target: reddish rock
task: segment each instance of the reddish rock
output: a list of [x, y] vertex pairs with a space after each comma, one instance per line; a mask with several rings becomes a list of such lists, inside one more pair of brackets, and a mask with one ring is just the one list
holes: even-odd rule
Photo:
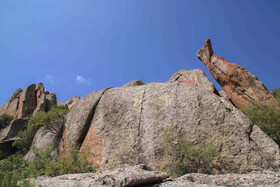
[[210, 40], [208, 38], [205, 43], [201, 49], [197, 53], [198, 58], [206, 65], [210, 72], [226, 93], [229, 98], [234, 104], [238, 108], [242, 108], [252, 102], [255, 103], [260, 103], [273, 105], [277, 103], [277, 101], [269, 91], [263, 84], [263, 83], [259, 81], [257, 77], [252, 74], [244, 68], [234, 63], [230, 63], [221, 57], [217, 55], [213, 55], [213, 52]]
[[36, 90], [36, 107], [34, 111], [34, 112], [38, 111], [42, 110], [40, 111], [45, 111], [46, 109], [46, 99], [45, 90], [43, 84], [40, 82], [41, 83], [37, 84], [36, 88], [35, 92]]
[[14, 116], [17, 116], [19, 101], [20, 96], [23, 90], [21, 89], [17, 89], [14, 93], [9, 99], [0, 109], [0, 115], [2, 114], [6, 114]]
[[44, 87], [42, 83], [40, 83], [36, 86], [34, 83], [23, 90], [21, 89], [16, 90], [14, 93], [5, 104], [1, 107], [0, 108], [0, 115], [3, 114], [8, 114], [13, 116], [17, 118], [22, 118], [31, 116], [35, 112], [40, 110], [41, 111], [49, 111], [51, 107], [57, 103], [56, 96], [54, 93], [45, 92]]

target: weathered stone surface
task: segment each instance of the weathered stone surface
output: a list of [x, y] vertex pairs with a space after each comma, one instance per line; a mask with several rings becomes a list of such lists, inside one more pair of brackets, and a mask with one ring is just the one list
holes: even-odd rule
[[179, 81], [183, 82], [197, 85], [198, 87], [202, 87], [218, 95], [220, 95], [219, 94], [215, 87], [213, 83], [209, 81], [209, 80], [206, 76], [203, 71], [199, 69], [194, 69], [196, 70], [191, 70], [189, 71], [185, 70], [181, 70], [175, 73], [169, 80], [169, 82]]
[[96, 108], [95, 114], [91, 123], [90, 128], [82, 145], [81, 149], [88, 148], [92, 151], [95, 157], [95, 164], [99, 169], [100, 165], [103, 168], [112, 168], [124, 164], [131, 164], [138, 163], [139, 157], [137, 153], [138, 129], [140, 124], [142, 100], [145, 86], [139, 86], [135, 87], [113, 88], [105, 92]]
[[[158, 170], [165, 161], [163, 151], [163, 140], [164, 129], [170, 126], [174, 126], [181, 131], [182, 138], [188, 138], [188, 140], [197, 145], [204, 145], [209, 141], [214, 143], [220, 150], [221, 154], [217, 164], [217, 172], [233, 172], [242, 173], [271, 166], [278, 166], [279, 157], [279, 153], [267, 150], [256, 140], [252, 140], [251, 135], [253, 124], [246, 116], [225, 99], [213, 93], [208, 86], [198, 86], [195, 84], [176, 80], [178, 81], [163, 83], [152, 83], [135, 87], [129, 87], [113, 88], [105, 92], [97, 106], [88, 131], [84, 141], [81, 144], [81, 149], [89, 148], [95, 156], [94, 163], [101, 169], [105, 169], [125, 164], [134, 165], [134, 164], [143, 163], [153, 170]], [[86, 115], [78, 113], [83, 105], [79, 101], [80, 106], [76, 105], [72, 110], [77, 107], [77, 111], [69, 114], [69, 121], [73, 121], [71, 116]], [[67, 142], [77, 142], [77, 138], [71, 138]], [[263, 137], [265, 141], [270, 142], [270, 137]], [[89, 115], [81, 117], [84, 119], [90, 119]], [[83, 125], [74, 125], [78, 123], [73, 122], [74, 126], [82, 127]], [[89, 108], [82, 111], [90, 111], [90, 106]], [[77, 143], [73, 145], [78, 145], [81, 143]]]
[[11, 121], [9, 125], [2, 129], [0, 129], [0, 142], [4, 141], [4, 140], [12, 138], [16, 136], [17, 136], [18, 132], [23, 129], [24, 125], [27, 121], [27, 119], [18, 118], [20, 119], [15, 119], [12, 121]]
[[88, 130], [97, 105], [99, 102], [103, 94], [107, 89], [103, 89], [105, 90], [97, 91], [93, 92], [80, 99], [77, 103], [70, 111], [67, 116], [62, 138], [59, 147], [60, 156], [61, 155], [65, 154], [67, 150], [72, 148], [79, 147], [80, 147], [85, 137]]
[[252, 74], [244, 68], [234, 63], [230, 63], [221, 57], [217, 55], [213, 55], [213, 52], [210, 40], [208, 38], [205, 43], [201, 49], [197, 53], [198, 58], [206, 65], [210, 72], [226, 93], [230, 99], [238, 108], [242, 108], [246, 106], [252, 102], [257, 103], [261, 103], [275, 105], [277, 101], [264, 85]]
[[74, 96], [74, 97], [66, 101], [65, 104], [69, 109], [72, 109], [75, 105], [80, 99], [80, 97]]
[[23, 90], [21, 89], [17, 89], [9, 99], [0, 109], [0, 115], [2, 114], [6, 114], [14, 116], [17, 116], [19, 101], [20, 96]]
[[35, 90], [36, 98], [36, 108], [35, 108], [34, 112], [41, 111], [46, 111], [46, 98], [44, 86], [41, 82], [39, 83], [38, 83]]
[[137, 80], [130, 82], [122, 86], [123, 87], [127, 87], [136, 86], [142, 85], [146, 84], [142, 81], [140, 80]]
[[55, 106], [57, 103], [57, 99], [56, 94], [52, 93], [45, 92], [47, 93], [45, 93], [46, 95], [46, 111], [50, 111], [52, 106]]
[[170, 186], [179, 187], [188, 186], [193, 187], [200, 186], [198, 187], [227, 186], [242, 186], [246, 187], [257, 186], [280, 186], [280, 173], [279, 173], [268, 171], [259, 172], [255, 171], [247, 174], [233, 174], [215, 175], [211, 175], [196, 173], [188, 174], [174, 180], [161, 183], [160, 187], [165, 187]]
[[33, 84], [24, 89], [20, 96], [18, 109], [17, 118], [21, 118], [31, 116], [33, 112], [36, 107], [36, 91], [35, 93], [36, 86], [37, 85]]
[[[52, 153], [50, 153], [54, 156], [57, 156], [58, 154], [58, 148], [60, 141], [60, 140], [62, 133], [62, 128], [64, 124], [65, 121], [64, 118], [61, 118], [56, 121], [56, 124], [52, 124], [51, 126], [44, 126], [39, 129], [35, 135], [33, 139], [32, 145], [36, 148], [41, 149], [45, 149], [49, 147], [53, 148], [52, 149]], [[32, 163], [35, 158], [35, 155], [33, 151], [32, 150], [28, 150], [30, 151], [24, 156], [24, 160], [25, 160]]]
[[31, 184], [35, 185], [37, 187], [46, 187], [44, 186], [53, 187], [58, 187], [56, 186], [65, 187], [74, 186], [85, 187], [108, 186], [122, 187], [149, 185], [160, 182], [165, 179], [169, 177], [169, 175], [165, 173], [152, 171], [148, 171], [144, 165], [138, 165], [134, 166], [130, 166], [119, 168], [112, 170], [101, 171], [96, 173], [75, 174], [71, 174], [54, 177], [39, 177], [35, 179], [30, 179]]

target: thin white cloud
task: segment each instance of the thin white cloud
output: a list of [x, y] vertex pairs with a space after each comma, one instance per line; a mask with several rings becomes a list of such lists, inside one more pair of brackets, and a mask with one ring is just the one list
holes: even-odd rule
[[45, 77], [45, 81], [53, 84], [54, 83], [54, 79], [52, 75], [47, 74]]
[[78, 84], [82, 84], [85, 83], [90, 84], [90, 81], [84, 77], [80, 75], [77, 75], [76, 77], [76, 81]]

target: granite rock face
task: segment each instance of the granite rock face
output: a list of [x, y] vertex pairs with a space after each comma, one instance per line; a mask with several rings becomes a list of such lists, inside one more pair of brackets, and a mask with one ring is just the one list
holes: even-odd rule
[[129, 166], [125, 167], [117, 168], [113, 170], [108, 170], [102, 171], [95, 173], [75, 174], [71, 174], [54, 177], [39, 177], [35, 179], [29, 179], [29, 182], [36, 187], [48, 186], [49, 187], [58, 187], [56, 186], [65, 187], [75, 186], [84, 187], [108, 186], [121, 187], [138, 186], [151, 185], [160, 182], [165, 179], [169, 177], [169, 175], [165, 173], [153, 171], [148, 171], [145, 165], [137, 165], [135, 166]]
[[3, 114], [8, 114], [13, 116], [17, 118], [22, 118], [32, 116], [34, 112], [41, 110], [42, 111], [49, 111], [51, 106], [56, 105], [56, 95], [53, 93], [49, 94], [49, 93], [44, 91], [44, 87], [42, 83], [40, 83], [36, 86], [34, 83], [23, 90], [21, 89], [16, 90], [12, 96], [9, 99], [0, 109], [0, 115]]
[[[80, 147], [81, 150], [88, 149], [93, 153], [94, 157], [92, 161], [97, 168], [102, 169], [107, 169], [122, 165], [132, 165], [143, 163], [153, 170], [158, 170], [162, 164], [166, 164], [163, 152], [163, 140], [164, 130], [172, 125], [181, 132], [181, 138], [186, 138], [195, 145], [204, 145], [211, 140], [220, 151], [219, 163], [232, 163], [230, 164], [218, 165], [219, 170], [216, 172], [228, 172], [243, 173], [264, 168], [275, 167], [279, 166], [279, 149], [275, 143], [259, 129], [241, 112], [228, 101], [216, 94], [211, 84], [202, 72], [198, 70], [194, 70], [188, 72], [180, 71], [172, 77], [178, 77], [166, 83], [153, 83], [130, 87], [113, 88], [92, 93], [86, 96], [79, 101], [68, 114], [64, 132], [61, 142], [60, 152], [65, 152], [73, 147]], [[264, 142], [268, 142], [272, 145], [271, 148], [267, 149]]]
[[202, 47], [197, 53], [198, 58], [206, 65], [210, 72], [226, 93], [231, 101], [233, 102], [236, 107], [241, 108], [246, 107], [250, 102], [256, 103], [260, 103], [274, 105], [278, 102], [269, 91], [263, 84], [263, 83], [259, 81], [257, 77], [252, 74], [244, 68], [234, 63], [230, 63], [221, 57], [217, 55], [213, 55], [213, 52], [210, 40], [208, 38]]
[[64, 127], [62, 138], [59, 147], [60, 156], [68, 152], [66, 151], [72, 148], [79, 147], [80, 147], [83, 141], [88, 130], [97, 105], [100, 101], [101, 97], [107, 89], [103, 89], [105, 90], [97, 91], [93, 92], [80, 99], [75, 106], [71, 109], [66, 118], [66, 121]]

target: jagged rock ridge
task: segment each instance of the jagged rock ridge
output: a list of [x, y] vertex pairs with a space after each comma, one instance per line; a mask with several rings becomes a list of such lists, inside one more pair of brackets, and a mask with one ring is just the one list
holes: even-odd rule
[[0, 109], [0, 115], [3, 114], [8, 114], [13, 116], [17, 118], [22, 118], [31, 116], [34, 112], [41, 110], [44, 111], [49, 111], [51, 107], [51, 106], [56, 105], [57, 101], [56, 96], [54, 93], [45, 92], [44, 87], [42, 83], [40, 83], [36, 86], [34, 83], [23, 90], [21, 89], [16, 90], [12, 96], [9, 99]]

